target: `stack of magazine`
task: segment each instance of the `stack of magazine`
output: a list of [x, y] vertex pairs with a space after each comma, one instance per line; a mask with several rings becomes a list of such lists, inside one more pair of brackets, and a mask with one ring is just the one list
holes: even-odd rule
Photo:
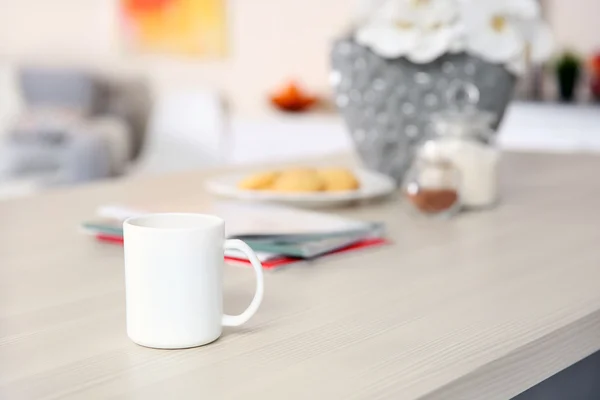
[[[234, 238], [243, 240], [255, 251], [266, 269], [272, 269], [331, 256], [382, 246], [388, 243], [384, 236], [384, 227], [382, 223], [360, 221], [323, 213], [272, 205], [232, 202], [219, 202], [207, 208], [199, 209], [193, 212], [217, 215], [226, 221], [226, 238]], [[82, 231], [105, 243], [123, 244], [123, 221], [127, 218], [153, 212], [165, 212], [167, 207], [132, 207], [120, 205], [112, 205], [98, 208], [96, 217], [82, 223]], [[228, 263], [240, 265], [249, 265], [249, 261], [242, 253], [226, 250], [225, 259]], [[189, 212], [192, 210], [176, 207], [175, 212]]]

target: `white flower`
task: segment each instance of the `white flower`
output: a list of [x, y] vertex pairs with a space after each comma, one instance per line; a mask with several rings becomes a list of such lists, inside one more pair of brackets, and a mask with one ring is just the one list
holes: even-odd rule
[[531, 61], [540, 62], [548, 57], [552, 49], [552, 38], [549, 28], [540, 19], [540, 9], [537, 0], [476, 0], [463, 2], [461, 13], [461, 18], [466, 30], [466, 48], [468, 52], [490, 62], [497, 63], [505, 63], [510, 70], [516, 73], [522, 73], [525, 69], [528, 57]]
[[367, 22], [357, 30], [355, 37], [358, 43], [369, 47], [377, 54], [387, 58], [394, 58], [405, 56], [411, 61], [417, 63], [425, 63], [430, 62], [450, 50], [457, 51], [459, 46], [457, 46], [459, 30], [455, 23], [458, 15], [458, 6], [455, 0], [387, 0], [382, 5], [372, 12]]
[[359, 0], [363, 6], [361, 14], [360, 24], [354, 37], [358, 43], [370, 48], [377, 54], [386, 58], [405, 57], [414, 63], [428, 63], [446, 53], [456, 53], [464, 51], [489, 62], [503, 64], [514, 73], [524, 72], [528, 62], [542, 62], [548, 58], [552, 50], [552, 37], [549, 27], [540, 20], [541, 9], [538, 0]]

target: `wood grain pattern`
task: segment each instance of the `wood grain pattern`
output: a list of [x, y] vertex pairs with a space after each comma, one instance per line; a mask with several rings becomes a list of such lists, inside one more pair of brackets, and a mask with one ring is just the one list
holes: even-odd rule
[[[151, 179], [111, 182], [46, 194], [35, 198], [0, 203], [0, 399], [161, 399], [165, 398], [274, 399], [507, 399], [600, 349], [600, 215], [598, 211], [600, 158], [589, 156], [507, 154], [503, 167], [503, 200], [500, 208], [490, 212], [469, 213], [449, 221], [412, 218], [398, 199], [336, 211], [356, 218], [386, 220], [394, 244], [383, 249], [266, 274], [266, 298], [257, 315], [244, 328], [227, 330], [219, 341], [206, 347], [180, 351], [159, 351], [133, 345], [125, 334], [122, 248], [96, 243], [77, 232], [78, 222], [90, 216], [98, 205], [108, 203], [172, 202], [174, 211], [192, 203], [199, 212], [214, 199], [203, 192], [202, 181], [211, 173], [190, 173]], [[229, 313], [243, 309], [254, 292], [252, 271], [228, 266], [225, 279], [225, 308]]]

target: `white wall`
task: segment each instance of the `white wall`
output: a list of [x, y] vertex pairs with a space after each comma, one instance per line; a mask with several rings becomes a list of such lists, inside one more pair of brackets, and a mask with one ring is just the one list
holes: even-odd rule
[[548, 10], [547, 17], [554, 30], [558, 46], [564, 48], [569, 48], [588, 56], [591, 52], [600, 51], [600, 0], [544, 0]]

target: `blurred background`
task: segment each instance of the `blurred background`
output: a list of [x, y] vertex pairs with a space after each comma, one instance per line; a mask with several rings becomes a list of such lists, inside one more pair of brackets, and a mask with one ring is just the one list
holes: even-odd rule
[[[117, 0], [0, 0], [0, 199], [32, 195], [52, 187], [73, 185], [108, 178], [154, 174], [211, 166], [272, 161], [346, 151], [354, 146], [337, 111], [330, 86], [331, 73], [330, 54], [333, 40], [349, 33], [365, 2], [339, 0]], [[600, 45], [597, 18], [600, 14], [600, 2], [593, 0], [543, 0], [541, 10], [555, 37], [554, 57], [541, 66], [531, 66], [518, 82], [515, 97], [499, 130], [501, 144], [510, 149], [565, 151], [600, 150], [600, 113], [596, 104], [600, 91], [597, 81]]]

